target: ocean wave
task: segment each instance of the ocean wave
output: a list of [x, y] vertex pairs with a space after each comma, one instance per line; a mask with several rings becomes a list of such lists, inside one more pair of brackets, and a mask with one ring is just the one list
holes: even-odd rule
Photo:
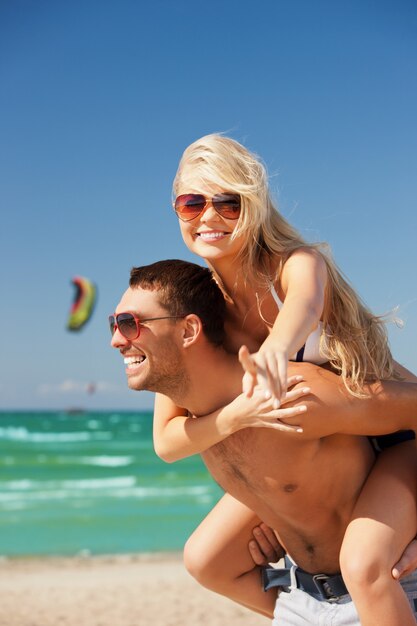
[[62, 456], [57, 457], [57, 462], [61, 465], [81, 465], [107, 467], [122, 467], [130, 465], [135, 461], [135, 456], [111, 456], [102, 455], [100, 456], [82, 456], [78, 457]]
[[96, 440], [107, 440], [112, 438], [112, 434], [109, 432], [97, 431], [93, 433], [84, 431], [74, 432], [65, 432], [59, 433], [53, 432], [49, 433], [41, 432], [34, 432], [30, 431], [24, 427], [0, 427], [0, 439], [19, 441], [42, 443], [71, 442], [78, 442]]
[[87, 478], [66, 480], [59, 481], [55, 480], [38, 481], [27, 479], [16, 480], [0, 482], [0, 489], [8, 490], [24, 491], [40, 489], [45, 490], [52, 489], [86, 489], [119, 488], [130, 487], [136, 484], [136, 476], [121, 476], [123, 477], [99, 478], [95, 478], [91, 479]]
[[[75, 504], [74, 499], [88, 498], [90, 500], [97, 498], [122, 499], [126, 498], [147, 499], [191, 498], [206, 501], [211, 495], [212, 491], [209, 486], [149, 487], [135, 486], [113, 487], [107, 486], [103, 494], [103, 484], [101, 489], [96, 488], [92, 492], [93, 486], [79, 485], [72, 485], [68, 483], [82, 483], [86, 481], [62, 481], [61, 485], [57, 488], [33, 490], [27, 491], [27, 485], [15, 486], [15, 491], [0, 492], [0, 504], [7, 509], [14, 503], [20, 502], [29, 505], [40, 501], [67, 500], [70, 506]], [[32, 481], [12, 481], [16, 483], [26, 483]], [[96, 483], [101, 481], [91, 481]]]

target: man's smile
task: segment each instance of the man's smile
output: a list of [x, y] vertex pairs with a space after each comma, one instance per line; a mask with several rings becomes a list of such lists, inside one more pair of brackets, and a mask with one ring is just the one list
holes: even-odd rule
[[126, 367], [126, 371], [136, 369], [146, 360], [146, 356], [144, 355], [134, 355], [136, 356], [132, 356], [124, 357], [124, 363]]

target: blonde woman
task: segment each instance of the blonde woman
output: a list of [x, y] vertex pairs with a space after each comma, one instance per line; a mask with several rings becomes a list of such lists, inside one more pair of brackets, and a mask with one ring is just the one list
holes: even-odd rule
[[[322, 245], [306, 243], [297, 232], [277, 211], [271, 199], [266, 171], [258, 157], [234, 140], [215, 134], [201, 138], [185, 150], [174, 181], [174, 204], [184, 241], [189, 249], [207, 262], [224, 294], [227, 307], [226, 326], [227, 350], [240, 354], [245, 370], [242, 395], [229, 405], [207, 416], [190, 416], [166, 397], [158, 395], [155, 402], [154, 433], [155, 450], [160, 457], [169, 462], [203, 451], [240, 429], [248, 427], [277, 428], [288, 432], [288, 436], [303, 436], [300, 427], [287, 425], [281, 419], [300, 423], [304, 406], [288, 407], [284, 404], [294, 399], [293, 391], [287, 394], [287, 360], [304, 360], [329, 366], [339, 373], [351, 395], [366, 398], [365, 385], [367, 381], [389, 379], [396, 375], [383, 321], [368, 310], [341, 274]], [[405, 626], [416, 624], [405, 595], [391, 574], [392, 567], [416, 532], [415, 485], [404, 484], [401, 511], [390, 510], [404, 475], [405, 456], [401, 448], [410, 444], [401, 442], [380, 454], [356, 507], [342, 547], [340, 563], [343, 575], [364, 626], [380, 623]], [[248, 605], [248, 590], [240, 575], [247, 569], [247, 529], [259, 522], [226, 495], [186, 544], [185, 562], [199, 581], [214, 590]], [[379, 515], [386, 510], [390, 511], [389, 523]], [[264, 392], [253, 395], [255, 384]], [[367, 434], [365, 422], [362, 429], [356, 434]]]

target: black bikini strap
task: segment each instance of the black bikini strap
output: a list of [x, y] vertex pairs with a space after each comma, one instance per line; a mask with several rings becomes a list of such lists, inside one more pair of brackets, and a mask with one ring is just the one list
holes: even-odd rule
[[297, 353], [296, 358], [296, 362], [302, 362], [303, 360], [305, 348], [305, 344], [304, 344]]

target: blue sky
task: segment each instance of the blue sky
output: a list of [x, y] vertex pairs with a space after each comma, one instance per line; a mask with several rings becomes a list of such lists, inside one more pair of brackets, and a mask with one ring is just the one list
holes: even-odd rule
[[[337, 262], [372, 310], [382, 313], [398, 306], [405, 328], [389, 328], [393, 352], [398, 360], [417, 373], [417, 243], [417, 130], [417, 5], [414, 0], [261, 0], [252, 3], [245, 0], [117, 0], [38, 0], [5, 0], [0, 3], [0, 274], [2, 337], [0, 368], [0, 408], [146, 408], [152, 406], [152, 394], [128, 391], [120, 357], [109, 346], [107, 319], [127, 284], [130, 267], [165, 258], [196, 259], [184, 248], [170, 203], [172, 180], [182, 151], [190, 142], [209, 132], [224, 131], [262, 156], [271, 175], [271, 183], [281, 210], [309, 240], [328, 240]], [[79, 273], [97, 282], [100, 296], [92, 320], [78, 335], [66, 332], [65, 326], [73, 294], [70, 278]], [[85, 393], [90, 381], [98, 385], [95, 395]]]

